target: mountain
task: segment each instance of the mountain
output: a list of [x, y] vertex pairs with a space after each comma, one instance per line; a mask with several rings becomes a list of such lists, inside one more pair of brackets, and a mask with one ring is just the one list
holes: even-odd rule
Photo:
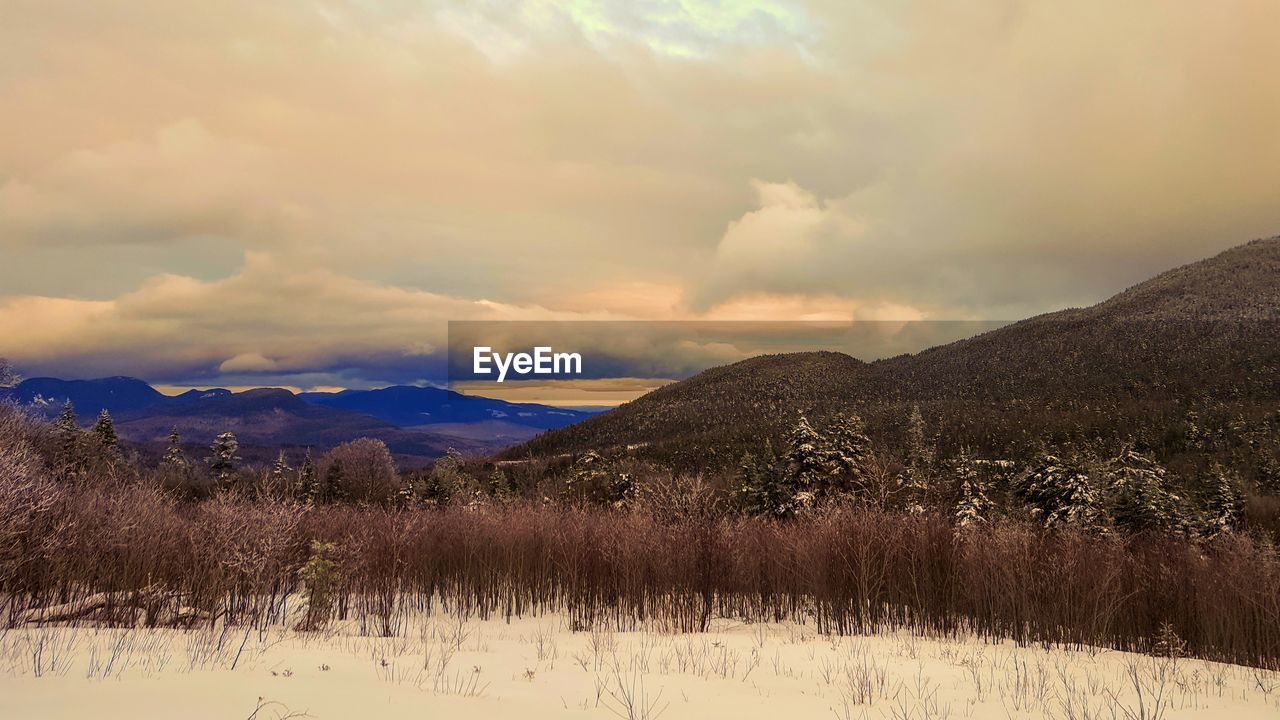
[[171, 429], [176, 427], [185, 440], [204, 444], [221, 431], [236, 432], [245, 456], [257, 459], [273, 457], [276, 447], [312, 447], [319, 451], [362, 436], [381, 439], [403, 460], [440, 457], [449, 447], [471, 454], [486, 454], [533, 437], [547, 428], [560, 427], [586, 417], [591, 413], [537, 405], [511, 403], [433, 388], [393, 387], [380, 390], [296, 394], [280, 388], [260, 388], [237, 393], [224, 389], [190, 390], [175, 396], [165, 396], [140, 379], [125, 377], [73, 380], [42, 377], [25, 380], [14, 388], [0, 389], [0, 398], [17, 402], [46, 417], [56, 417], [69, 399], [83, 424], [91, 423], [103, 408], [112, 414], [121, 437], [147, 452], [162, 449]]
[[113, 414], [145, 408], [166, 401], [167, 397], [143, 381], [135, 378], [118, 376], [91, 380], [64, 380], [46, 377], [31, 378], [19, 383], [16, 387], [0, 391], [8, 399], [30, 407], [44, 415], [52, 417], [60, 413], [65, 402], [69, 399], [82, 417], [96, 416], [103, 408]]
[[234, 432], [242, 445], [274, 448], [282, 446], [313, 447], [322, 450], [359, 437], [383, 439], [394, 454], [406, 456], [438, 457], [451, 446], [465, 452], [478, 453], [493, 450], [488, 444], [455, 436], [403, 429], [363, 413], [311, 404], [286, 389], [259, 388], [238, 393], [220, 392], [185, 393], [162, 403], [116, 416], [116, 428], [123, 438], [140, 443], [156, 444], [165, 441], [171, 429], [176, 427], [184, 438], [211, 438], [224, 431]]
[[336, 393], [303, 392], [299, 397], [308, 402], [328, 407], [352, 410], [368, 414], [400, 427], [428, 426], [438, 424], [460, 424], [500, 422], [540, 430], [562, 427], [590, 417], [593, 413], [535, 404], [512, 403], [495, 399], [466, 395], [445, 389], [430, 387], [393, 386], [380, 389], [363, 391], [347, 390]]
[[1212, 258], [1169, 271], [1091, 307], [1050, 313], [918, 353], [865, 363], [840, 353], [818, 352], [763, 356], [713, 369], [654, 391], [616, 409], [504, 451], [503, 457], [545, 456], [628, 447], [651, 459], [687, 467], [728, 466], [747, 451], [758, 452], [767, 439], [777, 444], [801, 412], [818, 422], [840, 412], [861, 414], [872, 437], [892, 449], [903, 447], [910, 408], [918, 405], [944, 451], [966, 446], [975, 451], [1017, 454], [1045, 441], [1134, 437], [1153, 447], [1176, 448], [1180, 424], [1190, 411], [1210, 410], [1225, 418], [1257, 419], [1276, 412], [1280, 399], [1280, 237], [1236, 247]]

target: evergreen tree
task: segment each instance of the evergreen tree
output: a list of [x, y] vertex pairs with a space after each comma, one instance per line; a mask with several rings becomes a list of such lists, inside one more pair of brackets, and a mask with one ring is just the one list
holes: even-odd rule
[[909, 467], [923, 468], [933, 462], [934, 454], [927, 444], [924, 420], [918, 404], [914, 404], [908, 418], [907, 434], [906, 463]]
[[1206, 505], [1204, 534], [1208, 537], [1214, 537], [1222, 533], [1235, 529], [1243, 508], [1243, 499], [1237, 479], [1218, 463], [1214, 463], [1209, 470], [1206, 484], [1210, 492]]
[[287, 488], [289, 483], [288, 479], [293, 469], [287, 463], [286, 457], [283, 448], [278, 452], [278, 456], [273, 465], [271, 472], [271, 479], [277, 488]]
[[296, 490], [297, 496], [301, 499], [315, 500], [320, 491], [315, 468], [310, 448], [308, 446], [303, 462], [298, 471], [297, 486]]
[[967, 451], [962, 449], [954, 464], [954, 471], [959, 487], [959, 498], [954, 512], [955, 524], [962, 528], [975, 526], [988, 522], [993, 505], [988, 496], [986, 486], [977, 472]]
[[1183, 432], [1185, 447], [1188, 450], [1199, 450], [1204, 449], [1208, 433], [1202, 426], [1197, 412], [1193, 410], [1189, 410], [1185, 413], [1183, 425]]
[[463, 471], [464, 458], [455, 448], [448, 448], [444, 456], [436, 460], [430, 472], [425, 475], [415, 474], [409, 477], [404, 488], [400, 494], [406, 503], [432, 506], [448, 504], [466, 488], [467, 478]]
[[162, 464], [171, 468], [181, 469], [185, 469], [189, 467], [189, 462], [184, 452], [181, 447], [181, 437], [176, 426], [172, 428], [168, 438], [168, 445], [164, 454], [161, 459]]
[[59, 416], [53, 423], [54, 428], [61, 433], [70, 433], [79, 430], [77, 417], [72, 403], [69, 399], [64, 402], [63, 408]]
[[789, 517], [795, 510], [795, 488], [773, 451], [771, 443], [767, 442], [762, 457], [758, 459], [750, 453], [744, 454], [740, 465], [736, 495], [739, 504], [748, 514], [778, 517]]
[[1182, 530], [1186, 523], [1181, 507], [1181, 498], [1169, 491], [1166, 470], [1157, 462], [1127, 445], [1118, 456], [1110, 461], [1104, 469], [1106, 484], [1106, 504], [1116, 525], [1131, 531], [1150, 531], [1173, 532]]
[[220, 486], [225, 487], [229, 484], [234, 475], [236, 468], [235, 462], [241, 459], [237, 454], [238, 450], [238, 442], [233, 432], [223, 432], [217, 436], [211, 446], [212, 456], [206, 459], [217, 482]]
[[64, 404], [61, 414], [53, 423], [59, 446], [59, 460], [64, 467], [73, 469], [79, 466], [81, 461], [79, 449], [81, 433], [72, 402], [68, 399]]
[[755, 515], [784, 516], [789, 513], [792, 498], [790, 492], [783, 491], [783, 480], [772, 472], [768, 465], [759, 461], [751, 453], [745, 453], [741, 461], [737, 481], [736, 496], [739, 504], [745, 512]]
[[1256, 474], [1256, 486], [1259, 494], [1270, 496], [1280, 496], [1280, 463], [1273, 448], [1263, 452], [1258, 462]]
[[101, 447], [108, 451], [112, 451], [116, 449], [118, 445], [118, 437], [115, 430], [113, 421], [108, 411], [104, 408], [93, 426], [91, 431]]
[[794, 491], [791, 495], [792, 502], [797, 508], [812, 505], [818, 494], [826, 488], [834, 468], [826, 441], [810, 424], [805, 416], [801, 415], [797, 423], [788, 434], [788, 450], [784, 458], [791, 487]]
[[1033, 518], [1042, 523], [1046, 527], [1057, 527], [1067, 525], [1085, 528], [1097, 528], [1102, 526], [1105, 520], [1101, 500], [1082, 462], [1078, 459], [1064, 461], [1053, 455], [1045, 453], [1014, 485], [1014, 495], [1027, 505]]
[[512, 495], [512, 488], [506, 476], [499, 467], [495, 467], [489, 477], [487, 483], [487, 490], [490, 496], [500, 501], [507, 501]]
[[576, 497], [620, 507], [633, 500], [635, 488], [633, 477], [628, 473], [614, 471], [604, 457], [594, 451], [588, 451], [576, 459], [566, 480], [565, 492]]
[[927, 447], [924, 421], [918, 405], [913, 405], [908, 417], [907, 434], [907, 443], [904, 466], [899, 485], [906, 509], [913, 514], [923, 513], [926, 507], [932, 504], [933, 484], [931, 475], [933, 452]]
[[856, 415], [838, 414], [828, 426], [826, 445], [826, 451], [821, 459], [829, 471], [834, 469], [834, 483], [829, 483], [825, 490], [829, 493], [865, 492], [868, 484], [868, 468], [873, 458], [870, 440], [865, 433], [862, 420]]
[[315, 504], [326, 504], [337, 502], [343, 495], [343, 490], [345, 482], [345, 475], [342, 462], [338, 459], [329, 464], [322, 480], [318, 485], [317, 491], [312, 499]]
[[589, 450], [575, 459], [566, 480], [566, 489], [570, 492], [588, 492], [606, 473], [607, 461], [599, 454], [593, 450]]

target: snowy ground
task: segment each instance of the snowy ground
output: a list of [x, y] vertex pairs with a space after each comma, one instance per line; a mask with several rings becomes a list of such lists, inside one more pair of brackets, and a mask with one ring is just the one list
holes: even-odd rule
[[1193, 660], [1165, 661], [1110, 651], [1072, 652], [968, 641], [935, 641], [898, 634], [845, 638], [822, 637], [801, 626], [722, 623], [712, 632], [692, 635], [628, 632], [571, 633], [557, 617], [465, 622], [439, 617], [424, 621], [405, 638], [361, 638], [352, 627], [340, 627], [323, 634], [146, 630], [42, 627], [0, 631], [0, 718], [433, 718], [779, 718], [1019, 718], [1232, 718], [1280, 718], [1280, 674]]

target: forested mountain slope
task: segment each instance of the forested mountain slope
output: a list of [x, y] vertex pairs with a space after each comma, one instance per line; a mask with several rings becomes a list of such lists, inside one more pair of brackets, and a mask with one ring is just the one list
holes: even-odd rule
[[776, 442], [801, 412], [818, 422], [840, 412], [861, 414], [873, 439], [889, 450], [900, 447], [910, 409], [918, 404], [942, 453], [964, 446], [982, 452], [1016, 456], [1037, 446], [1068, 440], [1086, 442], [1133, 437], [1149, 447], [1175, 452], [1198, 413], [1217, 423], [1262, 421], [1280, 406], [1280, 237], [1239, 246], [1212, 258], [1171, 270], [1092, 307], [1045, 314], [971, 338], [912, 354], [866, 363], [839, 353], [819, 352], [764, 356], [713, 369], [648, 394], [613, 411], [543, 435], [504, 453], [509, 459], [631, 447], [633, 452], [683, 468], [724, 466], [768, 440]]

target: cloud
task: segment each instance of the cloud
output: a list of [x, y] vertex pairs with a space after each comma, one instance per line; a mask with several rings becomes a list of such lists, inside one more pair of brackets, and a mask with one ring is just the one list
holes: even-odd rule
[[729, 224], [717, 247], [711, 271], [699, 299], [702, 307], [742, 294], [767, 292], [780, 293], [830, 293], [834, 287], [849, 293], [856, 291], [830, 262], [839, 245], [855, 242], [866, 228], [857, 218], [845, 214], [837, 207], [828, 207], [810, 192], [792, 182], [776, 183], [752, 180], [759, 206]]
[[8, 4], [0, 31], [0, 137], [21, 139], [0, 145], [0, 352], [27, 357], [44, 372], [147, 371], [176, 380], [258, 372], [330, 382], [411, 375], [417, 365], [439, 354], [445, 320], [521, 313], [606, 318], [954, 317], [1007, 319], [1095, 301], [1166, 268], [1280, 230], [1280, 99], [1270, 69], [1280, 65], [1280, 6], [1269, 0], [1211, 3], [1004, 0], [963, 4], [934, 0], [874, 4], [835, 0], [732, 2], [263, 3], [23, 0]]
[[301, 269], [278, 262], [266, 254], [250, 253], [238, 274], [213, 282], [173, 275], [155, 277], [134, 291], [107, 302], [26, 296], [0, 301], [0, 337], [23, 340], [3, 348], [3, 354], [24, 365], [67, 374], [133, 374], [160, 381], [265, 373], [281, 375], [337, 371], [347, 367], [362, 367], [368, 373], [388, 372], [396, 377], [420, 377], [433, 371], [439, 378], [442, 367], [432, 369], [434, 349], [445, 344], [445, 318], [506, 319], [552, 319], [566, 316], [540, 308], [458, 298], [420, 291], [379, 286], [323, 269]]
[[16, 245], [46, 243], [97, 244], [166, 242], [193, 236], [260, 232], [262, 224], [269, 222], [272, 201], [266, 200], [265, 153], [259, 148], [212, 135], [199, 121], [187, 119], [163, 127], [147, 140], [115, 143], [100, 148], [72, 150], [29, 173], [15, 176], [0, 184], [0, 242]]
[[218, 371], [222, 373], [249, 372], [269, 372], [277, 370], [279, 366], [275, 361], [258, 353], [240, 353], [218, 365]]

